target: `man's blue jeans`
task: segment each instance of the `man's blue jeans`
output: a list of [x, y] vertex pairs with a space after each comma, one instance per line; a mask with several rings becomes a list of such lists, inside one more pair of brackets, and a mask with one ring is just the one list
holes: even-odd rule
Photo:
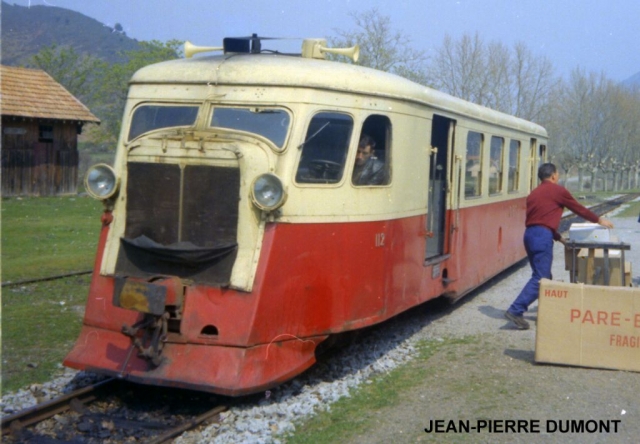
[[543, 278], [551, 279], [551, 271], [553, 256], [553, 232], [544, 226], [531, 226], [526, 228], [524, 236], [524, 244], [532, 271], [531, 277], [519, 295], [509, 308], [508, 311], [514, 315], [521, 316], [538, 297], [540, 281]]

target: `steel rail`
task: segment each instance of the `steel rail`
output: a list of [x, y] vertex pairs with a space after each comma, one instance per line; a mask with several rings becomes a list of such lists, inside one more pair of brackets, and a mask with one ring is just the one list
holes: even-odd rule
[[168, 441], [178, 436], [184, 432], [193, 428], [213, 418], [229, 408], [226, 406], [218, 406], [202, 414], [191, 420], [189, 420], [149, 440], [145, 441], [146, 444], [160, 444]]
[[16, 281], [10, 281], [2, 282], [1, 287], [7, 287], [47, 281], [65, 278], [69, 277], [90, 274], [94, 270], [86, 270], [84, 271], [79, 271], [45, 277], [39, 278], [28, 279]]
[[[2, 418], [2, 435], [17, 434], [24, 428], [28, 427], [71, 409], [77, 410], [82, 407], [73, 405], [79, 403], [83, 405], [98, 399], [97, 391], [105, 389], [111, 383], [117, 380], [117, 378], [111, 378], [83, 388], [70, 393]], [[224, 411], [228, 410], [228, 406], [217, 406], [213, 408], [162, 433], [145, 441], [146, 444], [161, 444], [169, 441], [186, 431], [194, 428], [214, 418]]]
[[[604, 215], [622, 205], [625, 203], [640, 197], [639, 193], [634, 193], [632, 194], [625, 194], [613, 199], [589, 207], [589, 209], [600, 216]], [[572, 223], [584, 219], [572, 213], [562, 217], [560, 226], [558, 231], [561, 233], [568, 231]]]
[[69, 410], [73, 401], [76, 400], [84, 404], [97, 399], [96, 391], [104, 389], [108, 385], [116, 380], [115, 378], [110, 378], [53, 399], [18, 412], [14, 414], [3, 417], [1, 421], [2, 436], [19, 430], [24, 427], [32, 425], [54, 416], [59, 413]]

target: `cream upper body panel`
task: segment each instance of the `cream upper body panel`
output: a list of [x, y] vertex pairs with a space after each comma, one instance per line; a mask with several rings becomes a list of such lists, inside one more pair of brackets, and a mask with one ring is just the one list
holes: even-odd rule
[[174, 60], [148, 66], [137, 71], [131, 79], [130, 84], [206, 84], [212, 86], [224, 85], [273, 86], [297, 87], [338, 91], [375, 97], [384, 97], [423, 104], [437, 110], [479, 119], [495, 124], [518, 129], [546, 137], [546, 130], [540, 126], [519, 118], [459, 99], [449, 95], [415, 83], [396, 75], [350, 64], [272, 54], [234, 54], [236, 55], [213, 56]]
[[[169, 101], [197, 103], [202, 104], [198, 126], [200, 131], [217, 131], [207, 126], [211, 107], [252, 105], [281, 107], [292, 114], [291, 128], [283, 147], [272, 147], [269, 171], [282, 178], [288, 195], [286, 203], [273, 216], [280, 222], [342, 222], [391, 219], [425, 214], [427, 203], [430, 147], [428, 141], [432, 115], [438, 113], [456, 120], [460, 125], [478, 129], [501, 127], [504, 131], [519, 134], [524, 141], [531, 134], [546, 140], [546, 131], [539, 125], [455, 98], [392, 74], [350, 64], [271, 54], [240, 54], [175, 60], [148, 66], [138, 71], [132, 78], [124, 122], [140, 102]], [[313, 115], [325, 111], [344, 113], [354, 120], [354, 132], [345, 165], [345, 173], [339, 182], [327, 185], [297, 183], [295, 177], [308, 124]], [[389, 116], [393, 126], [391, 181], [389, 185], [374, 187], [355, 187], [351, 182], [351, 172], [355, 159], [360, 124], [372, 113]], [[456, 152], [464, 153], [463, 140], [456, 140]], [[480, 204], [476, 201], [460, 201], [459, 207]], [[218, 148], [226, 142], [210, 141]], [[206, 151], [200, 154], [202, 162], [208, 157]], [[123, 168], [126, 161], [120, 157], [120, 164]], [[514, 198], [506, 194], [501, 199]], [[125, 123], [122, 139], [127, 131]]]

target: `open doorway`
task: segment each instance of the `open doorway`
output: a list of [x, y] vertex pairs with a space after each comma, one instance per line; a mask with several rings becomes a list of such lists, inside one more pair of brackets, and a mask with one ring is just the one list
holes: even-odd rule
[[453, 145], [453, 140], [455, 124], [454, 120], [434, 114], [432, 123], [431, 138], [430, 171], [428, 197], [427, 229], [428, 235], [425, 256], [427, 260], [446, 254], [448, 250], [446, 243], [446, 214], [448, 169], [447, 168], [450, 150]]

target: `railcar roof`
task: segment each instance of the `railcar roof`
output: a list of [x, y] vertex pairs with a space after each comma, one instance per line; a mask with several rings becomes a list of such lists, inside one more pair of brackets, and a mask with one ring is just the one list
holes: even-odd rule
[[131, 80], [131, 84], [160, 83], [277, 86], [315, 88], [407, 100], [428, 105], [451, 113], [467, 115], [485, 121], [530, 132], [546, 137], [547, 133], [543, 127], [525, 120], [472, 103], [415, 83], [397, 75], [352, 64], [277, 54], [228, 54], [173, 60], [147, 66], [136, 72]]

